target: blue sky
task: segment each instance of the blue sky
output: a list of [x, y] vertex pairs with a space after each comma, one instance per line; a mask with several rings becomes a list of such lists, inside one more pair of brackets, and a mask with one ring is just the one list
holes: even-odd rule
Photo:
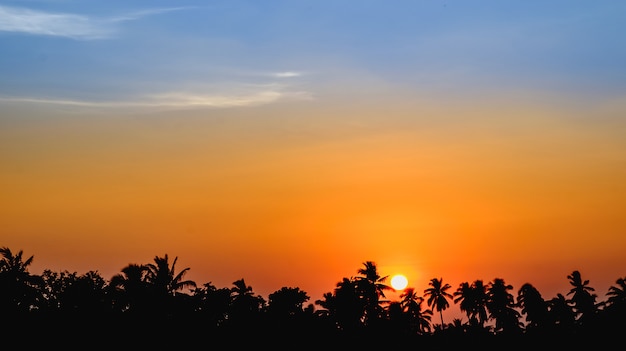
[[284, 100], [306, 100], [336, 92], [385, 89], [459, 93], [511, 90], [583, 93], [588, 96], [620, 97], [626, 89], [626, 21], [626, 4], [619, 1], [251, 1], [0, 1], [0, 98], [3, 103], [36, 103], [91, 107], [223, 107], [272, 103]]

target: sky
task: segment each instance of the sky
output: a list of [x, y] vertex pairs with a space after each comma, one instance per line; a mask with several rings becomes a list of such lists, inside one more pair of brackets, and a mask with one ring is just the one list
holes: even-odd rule
[[130, 263], [152, 263], [155, 256], [177, 258], [177, 269], [190, 268], [185, 278], [226, 288], [241, 277], [262, 297], [285, 286], [301, 288], [315, 301], [345, 277], [355, 276], [366, 260], [375, 262], [381, 275], [406, 274], [410, 286], [421, 292], [432, 278], [441, 278], [455, 290], [461, 282], [502, 278], [516, 290], [529, 281], [548, 299], [571, 289], [566, 276], [578, 269], [601, 299], [617, 278], [626, 276], [626, 35], [626, 3], [619, 1], [421, 1], [248, 1], [133, 1], [24, 0], [0, 2], [0, 244], [34, 259], [29, 272], [39, 274], [45, 269], [83, 273], [94, 269], [108, 279]]

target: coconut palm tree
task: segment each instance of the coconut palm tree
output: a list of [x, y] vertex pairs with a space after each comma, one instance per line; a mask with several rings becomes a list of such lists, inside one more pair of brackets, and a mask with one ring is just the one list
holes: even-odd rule
[[520, 313], [515, 308], [514, 296], [509, 291], [513, 289], [513, 286], [505, 283], [504, 279], [500, 278], [495, 278], [489, 285], [487, 289], [488, 299], [486, 305], [490, 315], [489, 318], [495, 320], [495, 331], [498, 332], [514, 333], [521, 332], [522, 325], [520, 321]]
[[40, 306], [43, 302], [42, 290], [44, 286], [44, 281], [41, 276], [29, 274], [28, 267], [33, 263], [34, 255], [24, 260], [22, 249], [15, 254], [7, 247], [0, 247], [0, 254], [2, 258], [0, 260], [0, 312], [4, 313], [15, 312], [27, 312]]
[[157, 313], [161, 316], [168, 318], [172, 318], [174, 314], [192, 309], [188, 305], [189, 295], [182, 290], [187, 289], [192, 289], [196, 287], [196, 283], [191, 280], [185, 280], [184, 276], [191, 268], [185, 268], [177, 272], [176, 267], [178, 257], [175, 257], [170, 266], [169, 257], [166, 253], [163, 257], [155, 256], [154, 263], [150, 263], [146, 265], [148, 269], [146, 275], [145, 279], [148, 284], [148, 288], [149, 294], [146, 298], [146, 304], [150, 305], [150, 313]]
[[546, 326], [548, 322], [548, 303], [543, 298], [538, 290], [530, 283], [524, 283], [518, 292], [517, 299], [518, 304], [521, 308], [521, 313], [526, 315], [527, 329], [538, 329]]
[[191, 280], [183, 280], [184, 276], [190, 269], [189, 267], [182, 269], [180, 272], [176, 273], [176, 264], [179, 257], [175, 257], [171, 265], [169, 263], [169, 259], [167, 253], [163, 257], [155, 256], [154, 263], [147, 264], [148, 271], [147, 274], [146, 279], [151, 285], [157, 294], [162, 296], [169, 295], [176, 295], [177, 292], [187, 288], [191, 289], [196, 287], [196, 283]]
[[362, 327], [365, 317], [365, 310], [366, 308], [365, 301], [360, 294], [358, 282], [354, 279], [344, 277], [341, 281], [337, 283], [332, 295], [331, 306], [333, 307], [332, 314], [338, 325], [341, 329], [350, 332], [352, 332]]
[[149, 270], [147, 265], [132, 263], [122, 268], [121, 272], [111, 277], [109, 284], [109, 288], [114, 296], [114, 304], [118, 305], [117, 309], [124, 311], [128, 310], [135, 311], [146, 310], [145, 298], [148, 293], [148, 284], [147, 277]]
[[487, 309], [486, 305], [488, 300], [487, 290], [482, 280], [475, 280], [471, 285], [467, 282], [461, 283], [453, 295], [455, 296], [454, 303], [460, 303], [460, 307], [462, 311], [465, 311], [468, 317], [470, 324], [477, 325], [483, 329], [484, 325], [488, 318]]
[[614, 335], [622, 335], [623, 330], [626, 330], [626, 321], [624, 317], [626, 314], [626, 277], [621, 277], [616, 280], [616, 285], [610, 286], [606, 295], [608, 297], [605, 303], [604, 308], [602, 311], [603, 319], [603, 327], [608, 331], [613, 331]]
[[626, 277], [621, 277], [616, 280], [616, 285], [610, 286], [606, 295], [608, 296], [607, 302], [610, 304], [622, 304], [626, 303]]
[[558, 330], [563, 331], [567, 331], [572, 330], [576, 322], [576, 314], [572, 308], [568, 299], [562, 294], [558, 293], [556, 297], [553, 298], [548, 301], [548, 312], [550, 321]]
[[465, 313], [469, 321], [471, 319], [472, 311], [472, 303], [471, 298], [472, 292], [472, 288], [469, 282], [462, 282], [457, 289], [453, 294], [454, 298], [453, 301], [456, 305], [457, 302], [461, 311]]
[[365, 304], [365, 324], [370, 324], [374, 321], [379, 319], [383, 316], [384, 309], [381, 305], [381, 298], [385, 298], [385, 291], [392, 288], [384, 283], [389, 276], [381, 276], [378, 272], [377, 265], [371, 261], [367, 261], [363, 263], [363, 267], [357, 271], [360, 275], [355, 278], [357, 288]]
[[249, 324], [257, 321], [257, 319], [262, 311], [264, 310], [266, 302], [261, 296], [255, 296], [252, 286], [248, 286], [243, 278], [233, 282], [234, 287], [231, 290], [231, 302], [229, 315], [231, 322], [235, 323], [241, 326], [243, 324]]
[[424, 290], [424, 294], [428, 297], [427, 302], [428, 306], [435, 310], [439, 312], [441, 320], [441, 329], [445, 326], [442, 312], [449, 307], [448, 299], [454, 296], [446, 291], [452, 287], [448, 284], [443, 284], [442, 278], [434, 278], [430, 280], [429, 284], [431, 287]]
[[583, 280], [579, 271], [575, 270], [569, 275], [567, 277], [573, 287], [566, 295], [572, 295], [571, 302], [577, 315], [577, 320], [580, 324], [584, 324], [588, 320], [594, 316], [598, 309], [596, 302], [597, 295], [592, 293], [595, 289], [589, 286], [589, 280]]
[[422, 302], [424, 301], [423, 297], [417, 295], [414, 288], [406, 288], [400, 296], [401, 299], [400, 304], [403, 309], [403, 311], [409, 315], [409, 322], [413, 330], [419, 334], [429, 333], [431, 330], [431, 326], [432, 310], [428, 309], [422, 311]]

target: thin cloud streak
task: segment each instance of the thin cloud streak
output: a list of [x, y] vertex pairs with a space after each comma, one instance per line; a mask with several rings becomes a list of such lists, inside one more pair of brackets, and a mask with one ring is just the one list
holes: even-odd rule
[[120, 100], [108, 101], [97, 101], [28, 97], [0, 97], [0, 103], [17, 104], [29, 104], [58, 105], [72, 107], [105, 108], [221, 108], [255, 106], [263, 105], [278, 102], [284, 100], [311, 100], [311, 95], [306, 92], [283, 92], [276, 90], [267, 90], [248, 94], [234, 95], [214, 95], [183, 92], [170, 92], [152, 95], [132, 101], [124, 101]]
[[154, 15], [175, 11], [188, 9], [191, 7], [179, 7], [171, 8], [149, 9], [125, 14], [111, 18], [98, 19], [82, 15], [63, 13], [51, 13], [23, 8], [0, 6], [0, 31], [22, 33], [37, 35], [66, 37], [74, 39], [85, 40], [107, 39], [113, 36], [117, 30], [115, 23], [126, 21], [138, 20], [144, 17]]
[[66, 37], [76, 39], [103, 39], [112, 35], [112, 28], [108, 28], [85, 16], [73, 14], [59, 13], [49, 13], [27, 9], [0, 6], [0, 31], [24, 33], [36, 35], [57, 36]]
[[131, 13], [124, 14], [110, 19], [110, 21], [117, 22], [135, 20], [137, 20], [147, 16], [156, 15], [171, 12], [192, 9], [195, 7], [175, 7], [173, 8], [169, 8], [151, 9], [143, 10]]
[[279, 78], [289, 78], [298, 77], [302, 76], [302, 73], [290, 71], [286, 71], [288, 72], [280, 72], [273, 74], [274, 77]]

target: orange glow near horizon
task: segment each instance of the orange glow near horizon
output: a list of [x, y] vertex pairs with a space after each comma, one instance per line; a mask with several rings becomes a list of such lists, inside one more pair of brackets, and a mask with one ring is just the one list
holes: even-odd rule
[[[349, 111], [368, 123], [359, 125], [351, 115], [341, 117], [326, 110], [307, 109], [284, 126], [284, 112], [272, 107], [257, 114], [242, 112], [227, 121], [182, 114], [172, 118], [138, 119], [67, 118], [67, 123], [42, 121], [30, 127], [0, 129], [2, 163], [7, 171], [0, 175], [3, 198], [0, 208], [3, 245], [34, 256], [33, 272], [46, 268], [83, 272], [94, 269], [109, 277], [131, 262], [149, 263], [157, 255], [179, 256], [178, 267], [190, 267], [189, 278], [225, 287], [241, 277], [263, 296], [284, 286], [297, 286], [308, 292], [313, 303], [344, 277], [354, 276], [364, 261], [375, 261], [383, 275], [403, 272], [417, 292], [424, 290], [432, 277], [441, 277], [455, 289], [460, 282], [501, 277], [518, 286], [530, 280], [549, 296], [567, 287], [566, 275], [578, 268], [601, 293], [622, 273], [608, 274], [625, 265], [626, 229], [625, 142], [612, 126], [596, 127], [560, 123], [572, 112], [565, 108], [561, 113], [539, 106], [511, 106], [447, 108], [404, 106], [390, 103], [394, 107], [381, 116], [366, 107]], [[527, 116], [505, 121], [497, 118], [503, 113]]]

